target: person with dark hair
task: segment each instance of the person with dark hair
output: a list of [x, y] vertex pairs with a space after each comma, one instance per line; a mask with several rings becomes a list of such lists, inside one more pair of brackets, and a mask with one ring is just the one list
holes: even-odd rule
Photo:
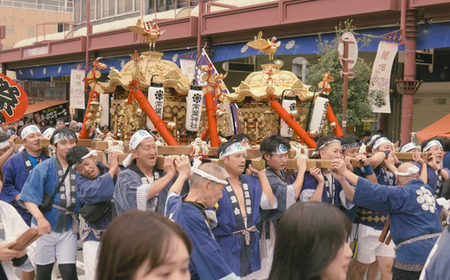
[[218, 149], [219, 159], [223, 160], [224, 167], [229, 175], [227, 179], [228, 184], [224, 189], [222, 197], [218, 202], [218, 206], [216, 213], [218, 222], [217, 226], [213, 229], [213, 233], [220, 247], [225, 260], [230, 266], [234, 273], [242, 279], [254, 279], [251, 273], [261, 268], [260, 244], [260, 237], [258, 232], [256, 226], [260, 221], [260, 214], [259, 209], [273, 209], [276, 207], [272, 190], [266, 175], [266, 170], [257, 170], [250, 165], [249, 169], [258, 176], [242, 175], [246, 165], [246, 149], [237, 141], [233, 141], [222, 144]]
[[255, 272], [253, 277], [256, 279], [265, 279], [268, 277], [273, 257], [273, 246], [276, 237], [275, 230], [278, 221], [285, 210], [295, 203], [301, 191], [306, 167], [305, 159], [301, 157], [297, 159], [297, 174], [288, 178], [285, 170], [287, 161], [289, 157], [290, 144], [287, 139], [275, 134], [265, 138], [260, 145], [260, 150], [266, 162], [266, 175], [274, 194], [274, 198], [277, 202], [275, 208], [269, 210], [261, 209], [261, 222], [257, 225], [261, 235], [261, 270]]
[[231, 137], [228, 142], [235, 142], [235, 141], [240, 143], [244, 148], [249, 148], [251, 145], [251, 140], [249, 135], [244, 133], [238, 133], [240, 134], [236, 134]]
[[[156, 162], [158, 154], [158, 150], [156, 144], [156, 139], [148, 132], [144, 130], [139, 130], [130, 137], [130, 155], [124, 160], [123, 165], [127, 167], [131, 160], [129, 168], [120, 172], [118, 176], [113, 197], [115, 202], [116, 210], [118, 215], [128, 210], [135, 209], [146, 211], [154, 211], [163, 214], [166, 200], [169, 188], [176, 180], [185, 180], [176, 176], [176, 169], [173, 163], [173, 157], [167, 156], [164, 163], [164, 170], [156, 168]], [[136, 158], [131, 161], [132, 155]]]
[[322, 279], [345, 280], [347, 276], [347, 271], [352, 253], [349, 246], [346, 241], [351, 229], [351, 224], [347, 217], [335, 207], [329, 204], [315, 201], [296, 203], [283, 214], [277, 226], [277, 236], [275, 246], [274, 260], [270, 273], [269, 280], [277, 280], [294, 279], [311, 280]]
[[10, 128], [10, 124], [2, 123], [1, 125], [0, 123], [1, 131], [3, 132], [9, 135], [9, 136], [16, 135], [16, 133], [12, 130]]
[[[381, 279], [389, 279], [393, 276], [391, 270], [395, 255], [393, 242], [388, 245], [378, 240], [388, 217], [388, 213], [384, 212], [376, 211], [378, 209], [369, 209], [362, 205], [358, 205], [358, 210], [355, 217], [354, 222], [358, 224], [358, 247], [354, 269], [349, 273], [350, 279], [354, 280], [363, 278], [370, 265], [376, 261], [381, 272]], [[378, 134], [376, 134], [369, 138], [368, 144], [372, 149], [372, 156], [367, 160], [370, 166], [364, 175], [368, 176], [367, 172], [375, 174], [378, 183], [385, 185], [396, 186], [397, 184], [395, 173], [397, 169], [395, 165], [398, 161], [393, 152], [394, 148], [392, 142], [387, 138]]]
[[[325, 170], [315, 167], [308, 172], [306, 172], [303, 185], [302, 191], [299, 198], [300, 201], [321, 201], [326, 203], [330, 203], [337, 207], [344, 209], [351, 209], [354, 205], [346, 200], [347, 195], [338, 182], [332, 175], [330, 170]], [[341, 142], [333, 135], [329, 135], [319, 138], [316, 149], [319, 153], [320, 159], [331, 160], [342, 157], [342, 151]]]
[[197, 168], [192, 168], [192, 176], [188, 156], [180, 156], [175, 158], [175, 162], [180, 178], [188, 179], [190, 174], [191, 183], [189, 193], [183, 198], [180, 196], [183, 185], [179, 183], [174, 183], [170, 189], [166, 205], [165, 215], [179, 225], [187, 234], [190, 238], [193, 244], [193, 251], [190, 260], [189, 268], [192, 280], [209, 279], [234, 280], [238, 278], [225, 260], [210, 228], [211, 223], [217, 223], [215, 217], [211, 216], [211, 211], [205, 209], [215, 207], [216, 203], [222, 196], [224, 188], [228, 183], [225, 179], [229, 176], [224, 168], [214, 163], [206, 163], [202, 164]]
[[[396, 247], [395, 261], [392, 270], [392, 280], [408, 280], [418, 279], [422, 270], [428, 255], [442, 230], [439, 218], [440, 207], [433, 196], [432, 189], [419, 178], [420, 174], [419, 168], [411, 162], [402, 163], [396, 171], [398, 186], [375, 184], [350, 172], [342, 160], [333, 162], [332, 168], [343, 187], [354, 193], [351, 200], [357, 205], [388, 213], [390, 218], [390, 232]], [[355, 190], [350, 184], [357, 186]]]
[[[56, 157], [44, 161], [38, 164], [30, 173], [24, 185], [19, 199], [19, 203], [23, 203], [31, 214], [33, 215], [32, 226], [37, 228], [39, 233], [45, 234], [36, 241], [37, 246], [35, 260], [37, 267], [37, 272], [36, 279], [50, 279], [54, 263], [57, 260], [59, 264], [59, 269], [63, 280], [77, 279], [76, 264], [78, 218], [78, 214], [80, 207], [80, 202], [76, 193], [75, 180], [76, 182], [76, 173], [67, 162], [66, 155], [69, 150], [77, 144], [77, 137], [71, 128], [62, 128], [54, 131], [50, 141], [56, 153]], [[44, 213], [37, 207], [48, 200], [43, 198], [48, 196], [52, 196], [49, 202], [51, 206], [49, 210]]]
[[450, 178], [450, 169], [442, 167], [442, 162], [444, 155], [443, 146], [440, 140], [434, 138], [426, 140], [422, 144], [422, 152], [432, 152], [431, 160], [427, 161], [427, 172], [428, 178], [426, 183], [431, 187], [436, 198], [441, 197], [441, 193], [446, 180], [447, 182]]
[[408, 142], [400, 147], [400, 152], [404, 153], [409, 152], [419, 152], [420, 150], [420, 148], [413, 142]]
[[56, 129], [58, 129], [65, 128], [66, 126], [65, 120], [61, 118], [58, 118], [56, 121]]
[[29, 174], [34, 167], [41, 162], [49, 158], [42, 153], [42, 146], [40, 145], [41, 133], [38, 127], [34, 125], [27, 125], [22, 127], [20, 134], [24, 148], [21, 152], [9, 158], [2, 168], [2, 170], [4, 177], [4, 185], [1, 191], [0, 199], [14, 206], [29, 227], [31, 224], [31, 214], [17, 203], [24, 184], [27, 179]]
[[[85, 280], [94, 280], [100, 239], [106, 228], [116, 214], [114, 209], [112, 200], [116, 178], [120, 171], [118, 161], [118, 156], [115, 152], [110, 155], [110, 169], [95, 161], [97, 154], [95, 150], [90, 151], [84, 146], [75, 146], [68, 152], [66, 157], [69, 165], [78, 172], [79, 176], [76, 181], [77, 194], [83, 206], [80, 212], [86, 222], [84, 227], [82, 236], [83, 244], [83, 258], [85, 266]], [[99, 212], [97, 214], [92, 212]]]
[[348, 134], [338, 139], [341, 142], [342, 154], [345, 157], [356, 158], [356, 157], [359, 153], [360, 145], [361, 147], [361, 142], [357, 137], [353, 135]]
[[192, 245], [186, 233], [177, 225], [165, 217], [157, 213], [137, 210], [130, 210], [114, 219], [107, 228], [101, 240], [98, 266], [96, 280], [160, 280], [164, 279], [169, 280], [186, 280], [190, 279], [189, 270], [189, 257], [192, 252]]

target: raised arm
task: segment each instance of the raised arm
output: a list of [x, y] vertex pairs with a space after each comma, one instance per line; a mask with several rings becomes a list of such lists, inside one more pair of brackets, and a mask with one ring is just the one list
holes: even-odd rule
[[15, 139], [19, 137], [17, 135], [13, 135], [9, 138], [8, 143], [9, 141], [9, 149], [1, 156], [0, 157], [0, 170], [6, 162], [13, 154], [16, 147], [15, 143], [14, 142]]
[[378, 152], [374, 154], [368, 159], [370, 164], [372, 167], [372, 168], [376, 169], [379, 165], [383, 163], [383, 162], [386, 157], [386, 153], [382, 152]]
[[164, 171], [167, 173], [159, 179], [153, 182], [147, 196], [147, 200], [149, 200], [154, 197], [161, 192], [164, 187], [171, 181], [176, 174], [176, 169], [174, 165], [174, 161], [175, 157], [173, 156], [166, 156], [164, 162]]
[[184, 155], [183, 155], [175, 157], [174, 161], [176, 168], [177, 173], [178, 171], [178, 176], [174, 183], [172, 185], [169, 191], [169, 193], [174, 192], [178, 194], [176, 195], [180, 195], [185, 181], [190, 178], [191, 172], [191, 168], [188, 156]]
[[312, 167], [310, 170], [310, 174], [316, 179], [318, 183], [315, 190], [313, 195], [310, 197], [310, 201], [322, 201], [322, 197], [324, 189], [324, 178], [321, 169], [316, 167]]
[[427, 172], [427, 164], [425, 160], [423, 158], [422, 160], [421, 153], [419, 152], [417, 152], [413, 154], [413, 160], [418, 164], [421, 166], [421, 170], [420, 177], [419, 177], [423, 182], [427, 184], [428, 177]]
[[377, 183], [377, 179], [372, 167], [367, 157], [363, 154], [358, 154], [355, 159], [363, 163], [366, 179], [374, 183]]
[[333, 177], [338, 180], [342, 187], [345, 195], [348, 201], [353, 201], [355, 190], [348, 182], [344, 177], [342, 174], [345, 170], [349, 171], [346, 166], [344, 160], [340, 159], [335, 159], [332, 164], [332, 168], [331, 169]]
[[306, 169], [306, 159], [302, 157], [299, 157], [297, 160], [297, 170], [298, 172], [296, 180], [292, 183], [295, 189], [295, 200], [297, 200], [301, 191], [303, 186]]
[[248, 168], [251, 172], [257, 174], [257, 176], [260, 182], [262, 191], [265, 194], [269, 201], [271, 205], [274, 205], [274, 196], [273, 191], [267, 178], [266, 173], [266, 169], [260, 170], [255, 169], [251, 164], [250, 164]]

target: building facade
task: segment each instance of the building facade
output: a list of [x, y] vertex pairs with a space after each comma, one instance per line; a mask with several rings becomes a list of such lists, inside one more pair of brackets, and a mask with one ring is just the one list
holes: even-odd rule
[[[266, 58], [256, 52], [245, 48], [245, 43], [251, 40], [259, 31], [263, 31], [265, 39], [276, 35], [282, 43], [276, 55], [288, 62], [283, 67], [293, 67], [292, 60], [300, 56], [313, 59], [317, 49], [317, 34], [334, 37], [334, 27], [351, 18], [358, 34], [373, 38], [371, 45], [360, 50], [362, 56], [373, 59], [379, 40], [406, 37], [403, 45], [399, 45], [399, 54], [394, 67], [394, 76], [409, 85], [418, 80], [424, 80], [414, 98], [412, 87], [407, 93], [392, 84], [392, 114], [381, 117], [381, 127], [394, 139], [400, 139], [400, 132], [409, 118], [410, 131], [420, 130], [425, 125], [442, 117], [441, 113], [450, 111], [450, 94], [446, 89], [450, 84], [448, 69], [445, 58], [450, 54], [450, 6], [450, 0], [385, 0], [371, 1], [369, 6], [366, 1], [336, 0], [285, 0], [273, 1], [261, 0], [239, 1], [222, 0], [213, 2], [172, 0], [142, 1], [104, 0], [90, 0], [90, 16], [93, 32], [86, 32], [86, 24], [80, 24], [64, 37], [48, 41], [39, 38], [26, 44], [18, 44], [12, 49], [0, 51], [0, 60], [3, 69], [22, 71], [18, 79], [46, 79], [57, 76], [67, 76], [72, 68], [85, 68], [86, 57], [91, 61], [96, 57], [101, 56], [118, 69], [130, 53], [136, 50], [140, 52], [148, 50], [148, 45], [142, 43], [139, 36], [127, 29], [128, 25], [133, 25], [142, 12], [145, 21], [155, 20], [164, 32], [157, 44], [157, 51], [165, 52], [167, 58], [179, 63], [176, 58], [192, 53], [206, 44], [217, 68], [225, 61], [237, 61], [253, 63], [257, 71]], [[417, 65], [410, 58], [418, 50], [433, 50], [433, 64]], [[84, 22], [87, 14], [83, 1], [74, 0], [74, 21]], [[227, 84], [230, 89], [236, 82], [245, 78], [245, 74], [236, 73]], [[434, 105], [440, 106], [439, 113], [422, 116], [422, 112], [430, 112]], [[414, 73], [405, 78], [404, 72]], [[157, 14], [153, 7], [157, 3]], [[32, 77], [29, 70], [34, 70]]]

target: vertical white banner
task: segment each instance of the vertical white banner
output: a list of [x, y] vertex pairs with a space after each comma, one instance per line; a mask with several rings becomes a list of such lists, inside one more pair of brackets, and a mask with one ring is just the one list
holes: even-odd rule
[[110, 105], [109, 107], [111, 95], [109, 94], [100, 94], [100, 99], [99, 101], [103, 109], [101, 115], [101, 121], [100, 125], [103, 126], [109, 126]]
[[195, 76], [196, 65], [196, 61], [195, 60], [181, 59], [180, 60], [180, 66], [182, 73], [188, 77], [189, 79], [193, 79]]
[[370, 81], [369, 90], [369, 101], [371, 105], [373, 113], [391, 113], [390, 104], [389, 92], [390, 84], [390, 79], [393, 62], [398, 50], [398, 44], [394, 43], [381, 41], [379, 44], [377, 53], [373, 67]]
[[73, 69], [71, 70], [70, 85], [70, 107], [72, 108], [81, 109], [85, 110], [85, 96], [84, 94], [85, 84], [83, 80], [85, 76], [85, 72], [84, 70], [80, 70]]

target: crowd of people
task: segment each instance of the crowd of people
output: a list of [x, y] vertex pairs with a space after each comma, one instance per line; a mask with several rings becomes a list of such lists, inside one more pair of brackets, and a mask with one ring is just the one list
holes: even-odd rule
[[[432, 138], [422, 143], [421, 148], [413, 143], [404, 144], [399, 151], [413, 153], [413, 160], [402, 162], [396, 157], [394, 144], [385, 136], [377, 132], [363, 141], [350, 134], [340, 138], [330, 135], [318, 138], [315, 157], [333, 162], [330, 169], [314, 167], [308, 170], [305, 157], [297, 157], [295, 170], [286, 170], [291, 144], [287, 139], [275, 134], [262, 140], [259, 147], [267, 168], [260, 170], [247, 163], [247, 150], [250, 146], [250, 137], [244, 134], [235, 135], [219, 147], [217, 156], [223, 164], [203, 163], [184, 155], [165, 156], [163, 169], [157, 169], [158, 148], [155, 136], [144, 130], [136, 131], [129, 140], [130, 158], [121, 165], [114, 151], [103, 164], [96, 161], [96, 151], [78, 145], [76, 130], [65, 126], [40, 129], [37, 125], [27, 124], [16, 133], [0, 133], [0, 162], [3, 185], [0, 198], [0, 241], [0, 279], [16, 279], [13, 267], [22, 270], [22, 279], [50, 279], [56, 262], [62, 279], [76, 279], [77, 239], [82, 238], [86, 280], [141, 279], [352, 279], [408, 279], [450, 279], [450, 273], [447, 268], [449, 231], [442, 226], [448, 222], [450, 164], [449, 139]], [[42, 236], [26, 250], [18, 251], [11, 249], [15, 243], [13, 233], [35, 227]], [[53, 158], [45, 156], [40, 141], [43, 136], [49, 138], [54, 154]], [[15, 140], [19, 136], [22, 140], [22, 151], [16, 151]], [[79, 215], [86, 221], [80, 233]], [[357, 162], [363, 167], [353, 167], [352, 162]], [[429, 152], [425, 160], [421, 152]]]

